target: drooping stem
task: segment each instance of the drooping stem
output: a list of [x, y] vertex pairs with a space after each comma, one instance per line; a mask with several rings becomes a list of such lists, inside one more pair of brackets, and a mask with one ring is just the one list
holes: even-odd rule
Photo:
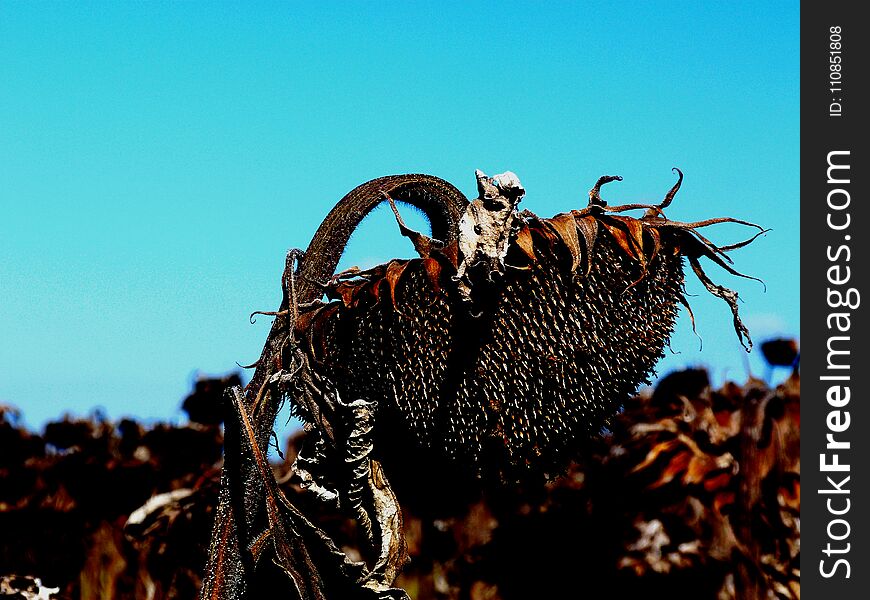
[[[295, 286], [295, 296], [292, 301], [287, 286], [278, 313], [289, 314], [295, 301], [298, 305], [309, 303], [319, 298], [323, 290], [323, 285], [333, 274], [352, 233], [370, 211], [385, 199], [384, 193], [396, 200], [408, 203], [423, 211], [430, 222], [433, 237], [448, 244], [456, 239], [459, 222], [468, 204], [467, 198], [451, 184], [437, 177], [421, 174], [384, 176], [365, 183], [353, 189], [341, 199], [322, 222], [301, 259], [293, 281]], [[273, 359], [280, 352], [288, 332], [285, 318], [277, 315], [251, 381], [246, 388], [248, 398], [251, 402], [274, 369]], [[288, 282], [288, 273], [284, 274], [284, 282]], [[288, 261], [288, 268], [292, 269], [292, 261]], [[267, 433], [264, 428], [260, 432], [262, 436]]]
[[300, 303], [312, 300], [321, 292], [316, 282], [324, 282], [333, 274], [350, 236], [366, 215], [389, 195], [395, 200], [411, 204], [425, 213], [431, 225], [432, 237], [448, 244], [456, 239], [458, 224], [468, 204], [466, 197], [451, 184], [437, 177], [419, 174], [382, 177], [365, 183], [348, 193], [327, 216], [315, 234], [300, 265], [297, 289]]

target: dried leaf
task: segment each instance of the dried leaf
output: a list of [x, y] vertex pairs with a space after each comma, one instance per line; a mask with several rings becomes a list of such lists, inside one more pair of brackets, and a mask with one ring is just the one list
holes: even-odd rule
[[658, 206], [659, 209], [663, 209], [668, 207], [671, 203], [676, 194], [680, 188], [683, 180], [683, 174], [681, 170], [675, 167], [671, 170], [678, 172], [678, 180], [666, 195], [662, 202]]
[[731, 474], [727, 472], [722, 472], [704, 480], [703, 486], [706, 491], [711, 492], [727, 488], [731, 482]]
[[368, 295], [373, 299], [373, 303], [377, 303], [380, 299], [380, 290], [383, 279], [378, 279], [373, 281], [369, 282], [364, 286], [363, 291], [368, 293]]
[[673, 438], [655, 445], [647, 454], [644, 460], [640, 463], [633, 467], [632, 472], [638, 472], [650, 466], [661, 454], [672, 451], [680, 445], [680, 441], [676, 438]]
[[648, 258], [648, 262], [652, 263], [655, 258], [661, 250], [661, 234], [659, 230], [655, 227], [647, 227], [646, 231], [649, 235], [653, 243], [652, 250]]
[[454, 241], [433, 253], [436, 257], [439, 256], [443, 257], [455, 270], [458, 265], [458, 245], [456, 241]]
[[737, 304], [738, 294], [734, 291], [714, 283], [709, 278], [703, 270], [697, 258], [690, 255], [688, 258], [693, 270], [710, 293], [725, 300], [731, 309], [733, 314], [733, 320], [734, 328], [742, 345], [748, 353], [752, 347], [752, 341], [748, 330], [740, 318]]
[[589, 216], [577, 217], [578, 211], [573, 211], [577, 227], [585, 243], [585, 250], [586, 266], [585, 273], [588, 275], [591, 269], [591, 256], [592, 256], [599, 229], [598, 219], [593, 216]]
[[571, 272], [574, 273], [580, 264], [582, 252], [579, 241], [576, 220], [570, 213], [563, 213], [550, 219], [545, 219], [544, 223], [554, 231], [568, 250], [571, 256]]
[[642, 221], [630, 217], [611, 215], [606, 218], [616, 221], [624, 226], [628, 234], [627, 238], [633, 250], [628, 254], [633, 255], [641, 264], [645, 271], [647, 261], [644, 250], [643, 237], [643, 233], [644, 229]]
[[536, 256], [534, 250], [534, 243], [528, 225], [524, 224], [517, 234], [515, 241], [517, 245], [523, 253], [526, 256], [534, 263], [536, 260]]
[[543, 220], [535, 216], [531, 216], [526, 219], [528, 227], [533, 239], [533, 244], [539, 244], [543, 247], [554, 249], [556, 245], [559, 241], [559, 237], [554, 230], [546, 225]]
[[431, 285], [436, 294], [441, 291], [440, 280], [442, 269], [441, 263], [437, 260], [432, 258], [428, 258], [423, 260], [422, 264], [425, 276]]
[[[626, 217], [608, 216], [599, 218], [600, 222], [616, 241], [618, 245], [626, 255], [640, 262], [645, 263], [642, 246], [635, 240], [635, 234], [632, 228], [628, 225]], [[630, 219], [636, 222], [642, 232], [642, 226], [636, 220]]]
[[703, 341], [697, 332], [696, 327], [696, 323], [694, 314], [692, 309], [685, 295], [681, 293], [678, 298], [679, 303], [684, 306], [689, 314], [693, 332], [698, 339], [701, 345], [701, 350], [703, 347]]
[[703, 482], [708, 474], [718, 468], [715, 459], [703, 453], [693, 454], [687, 466], [685, 474], [683, 478], [684, 483], [689, 484], [697, 484]]
[[352, 307], [356, 304], [355, 297], [361, 286], [360, 284], [352, 282], [343, 282], [333, 287], [334, 291], [341, 300], [344, 305], [348, 307]]
[[692, 458], [691, 452], [687, 450], [683, 450], [676, 453], [661, 472], [661, 476], [649, 486], [649, 489], [655, 489], [665, 485], [673, 480], [679, 474], [686, 470]]
[[384, 277], [389, 287], [392, 304], [394, 308], [397, 308], [396, 288], [409, 263], [408, 261], [394, 260], [389, 262]]
[[763, 229], [751, 237], [747, 239], [730, 245], [720, 246], [719, 250], [726, 252], [741, 248], [751, 243], [760, 236], [770, 231], [770, 229]]

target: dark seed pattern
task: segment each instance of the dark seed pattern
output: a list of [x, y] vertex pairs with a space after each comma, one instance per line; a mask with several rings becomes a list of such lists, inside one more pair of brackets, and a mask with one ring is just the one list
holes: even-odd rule
[[381, 280], [379, 293], [364, 292], [361, 284], [320, 327], [324, 353], [313, 360], [339, 388], [342, 399], [374, 401], [398, 415], [420, 447], [431, 448], [480, 475], [494, 468], [503, 479], [517, 479], [528, 471], [551, 472], [564, 468], [579, 442], [598, 434], [625, 401], [650, 377], [673, 330], [683, 286], [683, 262], [678, 250], [679, 237], [660, 231], [662, 247], [644, 269], [638, 258], [627, 253], [615, 238], [603, 232], [598, 235], [588, 261], [589, 271], [571, 269], [573, 261], [567, 246], [559, 239], [536, 234], [538, 221], [532, 223], [535, 257], [526, 270], [508, 268], [493, 284], [482, 281], [479, 305], [470, 309], [451, 293], [450, 269], [443, 269], [437, 282], [430, 281], [422, 259], [409, 260], [391, 295], [390, 282]]

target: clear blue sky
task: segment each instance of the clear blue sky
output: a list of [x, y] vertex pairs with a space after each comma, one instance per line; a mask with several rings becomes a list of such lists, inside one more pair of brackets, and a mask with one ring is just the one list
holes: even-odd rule
[[[516, 171], [528, 192], [522, 206], [544, 216], [586, 205], [586, 192], [601, 174], [621, 174], [626, 180], [604, 188], [610, 202], [659, 199], [674, 181], [671, 166], [679, 166], [687, 177], [668, 216], [682, 221], [728, 214], [758, 222], [774, 230], [734, 256], [737, 266], [765, 280], [769, 288], [708, 268], [715, 280], [741, 291], [743, 315], [755, 338], [799, 334], [799, 2], [733, 3], [624, 2], [552, 4], [542, 11], [533, 4], [362, 3], [319, 9], [312, 3], [1, 3], [0, 14], [0, 403], [17, 405], [35, 428], [67, 411], [80, 415], [99, 405], [110, 415], [182, 420], [179, 405], [197, 370], [216, 375], [257, 359], [270, 322], [248, 323], [248, 313], [277, 307], [285, 249], [304, 246], [331, 205], [356, 184], [387, 173], [424, 172], [444, 177], [474, 197], [473, 170]], [[660, 372], [686, 365], [710, 365], [717, 376], [745, 377], [744, 359], [731, 325], [730, 310], [688, 276], [703, 352], [685, 316]], [[390, 213], [382, 210], [355, 237], [343, 264], [370, 264], [410, 253], [410, 245], [398, 235]], [[717, 242], [735, 241], [747, 232], [728, 226], [710, 232]], [[748, 360], [757, 375], [765, 371], [756, 351]]]

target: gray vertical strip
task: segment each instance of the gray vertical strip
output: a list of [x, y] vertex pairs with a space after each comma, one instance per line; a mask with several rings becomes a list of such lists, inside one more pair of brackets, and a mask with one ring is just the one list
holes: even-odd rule
[[801, 569], [803, 600], [830, 599], [845, 600], [870, 598], [870, 534], [866, 512], [870, 510], [870, 456], [870, 418], [865, 381], [870, 363], [867, 359], [868, 329], [868, 237], [866, 232], [870, 226], [868, 183], [870, 176], [867, 77], [870, 60], [870, 25], [858, 16], [857, 3], [831, 2], [801, 4], [801, 351], [802, 400], [801, 413], [802, 512]]

